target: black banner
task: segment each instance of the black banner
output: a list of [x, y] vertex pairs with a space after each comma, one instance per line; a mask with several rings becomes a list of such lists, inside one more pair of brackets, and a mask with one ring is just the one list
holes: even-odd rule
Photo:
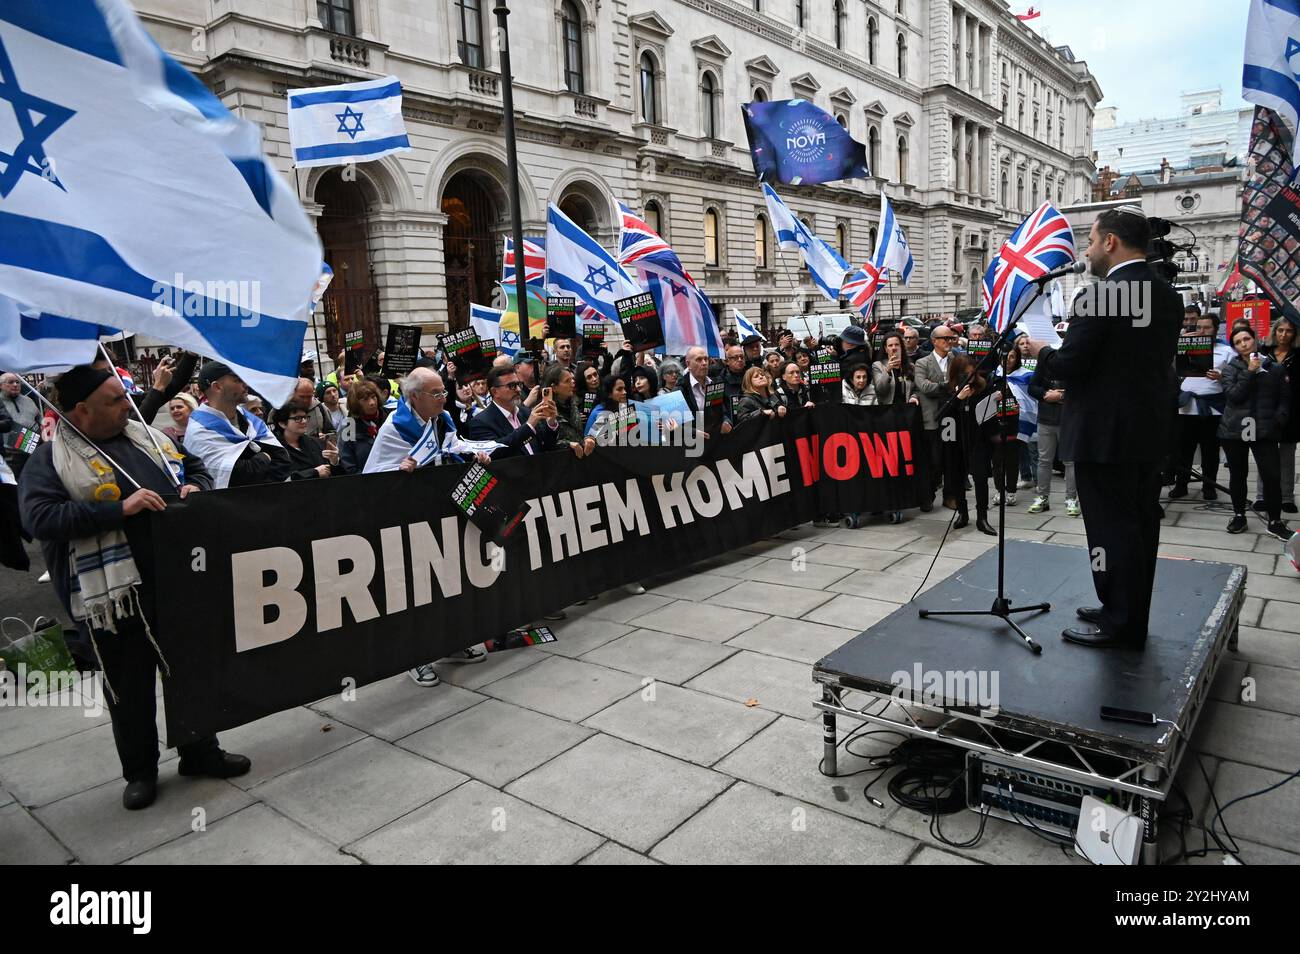
[[[560, 452], [493, 462], [493, 473], [532, 496], [522, 522], [502, 549], [490, 544], [451, 499], [469, 469], [464, 465], [237, 488], [200, 494], [139, 519], [131, 541], [155, 610], [153, 630], [172, 672], [164, 684], [169, 744], [174, 745], [338, 692], [347, 678], [362, 686], [537, 620], [542, 614], [619, 585], [690, 566], [830, 512], [899, 510], [918, 505], [921, 494], [922, 422], [918, 407], [826, 405], [778, 418], [755, 417], [722, 436], [653, 448], [605, 447], [582, 459]], [[694, 431], [689, 420], [675, 434]]]

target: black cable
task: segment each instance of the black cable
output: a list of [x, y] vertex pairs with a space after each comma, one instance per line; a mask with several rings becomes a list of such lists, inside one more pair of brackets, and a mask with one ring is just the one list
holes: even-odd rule
[[[1236, 797], [1220, 807], [1216, 797], [1215, 801], [1217, 812], [1210, 824], [1210, 835], [1214, 836], [1216, 827], [1226, 809], [1239, 802], [1265, 794], [1279, 788], [1300, 776], [1300, 767], [1285, 778], [1265, 788]], [[1240, 851], [1235, 841], [1229, 833], [1226, 821], [1223, 821], [1223, 833], [1232, 841], [1234, 849], [1234, 857]]]

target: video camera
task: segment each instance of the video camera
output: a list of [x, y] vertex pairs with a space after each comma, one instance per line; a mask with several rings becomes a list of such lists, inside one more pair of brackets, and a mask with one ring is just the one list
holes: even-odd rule
[[1167, 238], [1173, 226], [1169, 220], [1156, 217], [1147, 217], [1151, 236], [1146, 252], [1146, 260], [1161, 278], [1172, 284], [1181, 270], [1180, 266], [1171, 260], [1177, 252], [1192, 252], [1195, 246], [1195, 236], [1190, 244], [1177, 244]]

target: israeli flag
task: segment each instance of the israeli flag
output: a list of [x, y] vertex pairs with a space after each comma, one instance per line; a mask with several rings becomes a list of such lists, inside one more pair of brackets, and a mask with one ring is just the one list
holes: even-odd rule
[[1252, 0], [1246, 31], [1242, 95], [1245, 100], [1274, 111], [1284, 120], [1291, 133], [1290, 152], [1295, 157], [1295, 136], [1300, 125], [1300, 8], [1298, 0]]
[[883, 189], [880, 194], [881, 206], [881, 225], [878, 237], [878, 245], [874, 260], [883, 272], [886, 267], [899, 275], [903, 284], [907, 284], [914, 267], [914, 260], [904, 232]]
[[402, 92], [399, 80], [393, 75], [376, 80], [288, 91], [289, 132], [295, 167], [339, 165], [376, 160], [390, 154], [411, 149], [402, 114]]
[[193, 412], [186, 427], [184, 443], [189, 452], [200, 458], [213, 479], [214, 489], [228, 489], [233, 469], [246, 448], [252, 446], [257, 451], [261, 445], [281, 446], [261, 419], [247, 413], [242, 407], [237, 410], [241, 429], [236, 429], [223, 413], [205, 405]]
[[817, 236], [801, 221], [794, 216], [775, 191], [765, 182], [762, 187], [778, 248], [785, 250], [799, 250], [816, 286], [825, 297], [833, 301], [838, 300], [845, 275], [852, 269], [835, 249]]
[[503, 310], [472, 303], [470, 307], [470, 324], [481, 340], [490, 339], [497, 342], [498, 352], [512, 357], [518, 352], [520, 345], [520, 338], [517, 330], [502, 329]]
[[0, 369], [22, 374], [33, 373], [59, 373], [77, 365], [91, 363], [98, 355], [99, 338], [117, 335], [117, 330], [93, 324], [41, 313], [23, 307], [10, 298], [0, 295]]
[[737, 309], [733, 309], [733, 313], [736, 326], [736, 332], [741, 343], [751, 336], [757, 336], [762, 340], [762, 335], [754, 325]]
[[1021, 368], [1007, 376], [1007, 383], [1020, 408], [1018, 419], [1018, 431], [1022, 440], [1031, 441], [1036, 438], [1038, 414], [1038, 402], [1029, 393], [1028, 386], [1034, 372], [1025, 368]]
[[548, 207], [548, 221], [546, 241], [547, 286], [559, 294], [573, 296], [599, 314], [602, 319], [618, 323], [615, 301], [641, 293], [641, 286], [609, 253], [556, 206], [551, 203]]
[[221, 102], [149, 37], [125, 0], [67, 0], [57, 3], [0, 3], [0, 211], [0, 292], [45, 314], [80, 317], [150, 335], [194, 352], [220, 358], [274, 403], [286, 399], [295, 386], [312, 288], [320, 274], [321, 250], [315, 230], [285, 178], [262, 156], [260, 130], [228, 112]]

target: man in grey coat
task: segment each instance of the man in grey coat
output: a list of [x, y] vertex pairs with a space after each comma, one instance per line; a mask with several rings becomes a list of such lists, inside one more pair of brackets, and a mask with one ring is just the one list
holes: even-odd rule
[[949, 358], [958, 336], [946, 325], [939, 324], [929, 336], [935, 350], [916, 361], [913, 378], [922, 409], [926, 443], [929, 448], [930, 469], [929, 474], [930, 495], [920, 508], [925, 512], [933, 509], [932, 497], [942, 481], [942, 446], [939, 421], [939, 414], [951, 395], [948, 385], [948, 372]]

